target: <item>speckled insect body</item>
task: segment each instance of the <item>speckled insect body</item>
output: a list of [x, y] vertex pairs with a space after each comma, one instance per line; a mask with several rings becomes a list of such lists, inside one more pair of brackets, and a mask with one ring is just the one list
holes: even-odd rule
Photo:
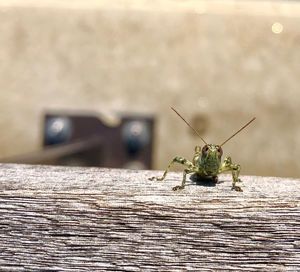
[[231, 171], [232, 175], [232, 189], [236, 191], [242, 191], [241, 187], [238, 185], [241, 181], [239, 178], [240, 169], [240, 165], [233, 163], [230, 157], [226, 157], [222, 163], [222, 157], [223, 153], [222, 146], [256, 119], [254, 118], [252, 119], [246, 124], [220, 145], [212, 144], [208, 144], [190, 124], [173, 108], [171, 109], [189, 126], [193, 129], [205, 144], [202, 148], [202, 150], [200, 146], [195, 146], [195, 153], [192, 162], [188, 160], [183, 157], [177, 156], [172, 160], [167, 168], [164, 173], [162, 177], [153, 177], [149, 180], [164, 180], [171, 167], [174, 163], [182, 164], [185, 168], [183, 174], [182, 184], [178, 186], [173, 187], [173, 191], [184, 189], [186, 181], [186, 175], [194, 173], [201, 177], [206, 178], [212, 178], [216, 183], [218, 179], [218, 175], [224, 172]]

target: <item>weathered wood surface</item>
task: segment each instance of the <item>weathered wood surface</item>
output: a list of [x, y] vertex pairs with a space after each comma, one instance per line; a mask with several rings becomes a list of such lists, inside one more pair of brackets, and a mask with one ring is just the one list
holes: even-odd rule
[[185, 190], [176, 193], [171, 190], [172, 186], [179, 184], [182, 175], [178, 173], [171, 173], [165, 182], [148, 181], [148, 177], [159, 172], [118, 170], [95, 168], [73, 168], [1, 164], [0, 172], [0, 271], [239, 271], [300, 271], [300, 180], [276, 178], [244, 177], [244, 192], [240, 193], [231, 190], [230, 176], [224, 175], [220, 178], [221, 182], [215, 186], [205, 184], [189, 182]]

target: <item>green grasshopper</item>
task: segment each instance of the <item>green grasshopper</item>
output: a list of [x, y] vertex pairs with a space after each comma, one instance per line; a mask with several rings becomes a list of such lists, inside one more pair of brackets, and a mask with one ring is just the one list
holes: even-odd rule
[[192, 162], [180, 156], [176, 156], [170, 163], [164, 173], [162, 177], [153, 177], [149, 180], [156, 180], [160, 181], [164, 180], [171, 167], [174, 163], [178, 163], [183, 165], [187, 168], [184, 169], [183, 176], [182, 185], [173, 187], [173, 191], [184, 189], [186, 181], [186, 175], [189, 174], [194, 173], [198, 176], [204, 178], [212, 178], [213, 182], [218, 182], [218, 175], [226, 171], [231, 171], [233, 183], [232, 184], [232, 190], [238, 191], [242, 191], [241, 187], [236, 184], [242, 181], [239, 178], [240, 169], [241, 169], [240, 165], [232, 163], [231, 157], [226, 157], [222, 163], [221, 160], [223, 153], [222, 146], [245, 128], [257, 118], [253, 118], [246, 124], [236, 132], [220, 145], [212, 144], [208, 144], [192, 126], [173, 108], [171, 108], [189, 127], [195, 131], [195, 132], [205, 144], [201, 150], [200, 146], [195, 146], [195, 153]]

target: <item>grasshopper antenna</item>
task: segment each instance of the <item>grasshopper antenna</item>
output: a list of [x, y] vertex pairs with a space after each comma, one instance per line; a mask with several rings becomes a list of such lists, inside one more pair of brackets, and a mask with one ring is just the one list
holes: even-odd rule
[[219, 146], [222, 146], [235, 136], [249, 125], [257, 118], [255, 117], [253, 118], [246, 124], [231, 136], [225, 141]]
[[172, 107], [171, 108], [184, 122], [198, 135], [203, 142], [207, 145], [207, 143], [200, 135], [186, 120]]

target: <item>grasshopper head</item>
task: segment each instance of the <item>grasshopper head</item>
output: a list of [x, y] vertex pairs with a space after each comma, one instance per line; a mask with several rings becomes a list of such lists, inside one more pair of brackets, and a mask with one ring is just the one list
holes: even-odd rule
[[208, 157], [216, 159], [221, 159], [222, 155], [223, 155], [223, 151], [220, 145], [210, 144], [206, 144], [202, 149], [202, 157], [204, 158], [208, 158]]
[[200, 165], [205, 171], [208, 175], [217, 175], [221, 163], [221, 159], [223, 152], [221, 146], [213, 144], [206, 144], [202, 149], [202, 153]]

